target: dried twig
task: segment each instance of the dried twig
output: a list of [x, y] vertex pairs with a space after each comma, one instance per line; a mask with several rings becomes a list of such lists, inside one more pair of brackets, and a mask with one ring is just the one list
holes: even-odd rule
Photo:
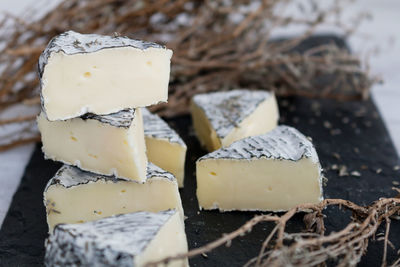
[[19, 146], [31, 143], [40, 142], [41, 139], [39, 134], [37, 136], [14, 140], [6, 144], [2, 145], [0, 145], [0, 152], [8, 150]]
[[[38, 81], [36, 77], [36, 66], [38, 58], [45, 45], [53, 36], [70, 29], [86, 33], [92, 32], [112, 35], [116, 32], [135, 38], [165, 43], [173, 50], [169, 103], [151, 108], [164, 116], [172, 116], [186, 113], [188, 109], [188, 101], [196, 93], [244, 87], [258, 89], [275, 90], [278, 95], [297, 95], [311, 97], [327, 97], [341, 100], [360, 99], [368, 95], [369, 88], [374, 81], [369, 75], [358, 58], [332, 44], [310, 49], [301, 55], [291, 50], [297, 45], [312, 34], [317, 26], [339, 16], [341, 11], [347, 4], [347, 0], [333, 1], [330, 7], [323, 9], [317, 1], [305, 0], [299, 8], [301, 16], [295, 18], [284, 14], [285, 9], [289, 4], [289, 0], [261, 0], [255, 1], [239, 0], [232, 3], [220, 0], [177, 0], [169, 1], [161, 0], [143, 1], [129, 0], [125, 1], [113, 0], [64, 0], [42, 18], [32, 21], [6, 13], [0, 21], [0, 62], [4, 69], [0, 70], [0, 111], [19, 103], [38, 105]], [[277, 42], [271, 40], [271, 33], [275, 30], [293, 24], [306, 26], [307, 30], [296, 38]], [[353, 25], [344, 25], [337, 20], [334, 24], [352, 33], [361, 20], [361, 15]], [[321, 77], [334, 77], [335, 83], [321, 83]], [[10, 123], [31, 118], [10, 118]]]
[[17, 123], [23, 122], [32, 121], [36, 119], [36, 115], [28, 115], [30, 116], [17, 117], [10, 119], [0, 120], [0, 127], [1, 125]]
[[[249, 261], [245, 266], [319, 266], [329, 260], [335, 260], [338, 266], [355, 266], [367, 250], [369, 238], [373, 237], [383, 222], [385, 222], [384, 251], [382, 261], [382, 266], [387, 266], [387, 246], [389, 242], [390, 216], [400, 215], [400, 198], [382, 198], [368, 206], [364, 207], [343, 199], [327, 199], [318, 204], [304, 204], [291, 209], [281, 216], [275, 215], [258, 215], [236, 230], [208, 244], [185, 253], [163, 259], [156, 262], [148, 263], [148, 266], [157, 266], [174, 260], [201, 255], [225, 244], [230, 244], [234, 239], [247, 233], [256, 225], [262, 222], [273, 222], [277, 225], [267, 236], [261, 247], [259, 255]], [[336, 206], [352, 211], [351, 222], [341, 230], [325, 235], [323, 210], [330, 206]], [[308, 232], [300, 233], [285, 233], [287, 223], [294, 215], [305, 211], [312, 211], [305, 214], [304, 219]], [[267, 245], [269, 245], [276, 234], [273, 249], [266, 250]], [[400, 258], [393, 263], [393, 267], [400, 262]]]

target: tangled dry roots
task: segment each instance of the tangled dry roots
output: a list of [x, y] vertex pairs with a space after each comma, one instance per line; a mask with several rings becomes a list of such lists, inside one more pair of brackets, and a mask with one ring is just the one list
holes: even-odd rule
[[[400, 220], [400, 189], [394, 188], [399, 194], [393, 198], [382, 198], [368, 206], [360, 206], [352, 202], [341, 199], [327, 199], [317, 205], [307, 204], [298, 206], [288, 211], [281, 216], [275, 215], [257, 215], [238, 229], [204, 246], [192, 250], [187, 253], [164, 259], [153, 263], [149, 263], [148, 266], [155, 266], [166, 263], [174, 259], [197, 256], [210, 251], [220, 246], [225, 245], [229, 246], [234, 239], [247, 233], [256, 225], [262, 222], [274, 222], [276, 225], [271, 232], [267, 233], [265, 240], [262, 244], [258, 255], [248, 261], [245, 266], [324, 266], [328, 260], [333, 260], [337, 266], [356, 266], [367, 249], [369, 239], [376, 236], [379, 227], [384, 223], [385, 234], [382, 239], [384, 243], [383, 248], [382, 266], [388, 266], [387, 259], [387, 251], [388, 245], [393, 246], [389, 239], [389, 232], [392, 219]], [[351, 222], [341, 230], [325, 235], [325, 231], [323, 209], [335, 205], [352, 212]], [[287, 223], [295, 215], [305, 211], [312, 211], [305, 214], [303, 219], [306, 231], [299, 233], [289, 233], [285, 231]], [[400, 255], [391, 266], [400, 266]]]
[[[342, 25], [340, 15], [350, 0], [330, 1], [330, 5], [321, 5], [319, 1], [307, 0], [301, 1], [297, 8], [300, 15], [296, 17], [286, 11], [289, 0], [237, 0], [233, 2], [220, 0], [158, 0], [148, 1], [126, 0], [65, 0], [43, 17], [26, 21], [6, 13], [0, 22], [0, 62], [3, 67], [0, 71], [0, 113], [16, 105], [39, 105], [38, 82], [36, 75], [36, 66], [38, 58], [48, 41], [56, 35], [67, 30], [73, 30], [85, 33], [117, 34], [163, 43], [173, 50], [169, 103], [151, 108], [163, 116], [171, 116], [186, 113], [190, 98], [197, 93], [243, 87], [258, 89], [274, 90], [279, 95], [299, 95], [313, 97], [327, 97], [341, 100], [366, 98], [374, 79], [370, 78], [365, 65], [356, 57], [332, 44], [327, 44], [299, 53], [292, 50], [296, 46], [312, 34], [319, 25], [329, 22], [344, 30], [344, 34], [351, 34], [365, 14], [357, 15], [353, 25]], [[0, 139], [0, 151], [25, 143], [39, 140], [37, 131], [27, 135], [25, 129], [20, 129], [9, 139]], [[305, 30], [298, 36], [289, 40], [271, 41], [274, 31], [296, 24], [297, 27], [303, 26]], [[32, 121], [35, 114], [23, 117], [16, 116], [0, 121], [0, 126]], [[327, 83], [322, 81], [333, 77], [334, 82]], [[30, 10], [26, 18], [34, 14], [36, 10]]]

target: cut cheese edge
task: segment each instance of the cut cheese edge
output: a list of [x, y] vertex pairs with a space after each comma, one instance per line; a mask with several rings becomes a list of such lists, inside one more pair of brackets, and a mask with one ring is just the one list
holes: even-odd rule
[[146, 173], [147, 161], [142, 118], [140, 109], [128, 109], [112, 114], [100, 116], [92, 114], [87, 114], [81, 117], [63, 121], [49, 121], [43, 111], [39, 116], [37, 120], [39, 129], [41, 133], [43, 146], [42, 149], [46, 158], [80, 167], [81, 169], [105, 175], [110, 175], [142, 182], [146, 181]]
[[279, 111], [274, 93], [263, 91], [253, 91], [241, 89], [224, 92], [220, 92], [201, 94], [194, 96], [191, 105], [191, 111], [195, 132], [201, 144], [209, 151], [213, 151], [222, 147], [228, 146], [234, 142], [243, 138], [262, 134], [274, 129], [277, 125], [279, 118]]
[[[148, 263], [163, 259], [167, 257], [187, 252], [188, 248], [183, 225], [178, 213], [174, 210], [169, 210], [156, 213], [142, 212], [131, 213], [104, 218], [99, 220], [82, 224], [72, 224], [58, 225], [46, 241], [45, 265], [48, 267], [53, 266], [117, 266], [119, 267], [144, 266]], [[166, 265], [171, 267], [188, 266], [188, 259], [172, 260]]]
[[82, 223], [102, 218], [113, 215], [138, 211], [145, 211], [156, 212], [169, 209], [177, 209], [183, 222], [183, 209], [176, 179], [171, 173], [165, 171], [153, 164], [149, 162], [146, 182], [142, 184], [129, 180], [125, 180], [113, 177], [99, 175], [89, 172], [84, 171], [72, 166], [64, 165], [48, 183], [44, 192], [44, 202], [47, 214], [47, 220], [50, 231], [58, 224], [69, 223]]
[[170, 70], [170, 60], [172, 56], [172, 51], [158, 44], [130, 39], [126, 37], [113, 37], [94, 34], [84, 34], [68, 31], [52, 39], [40, 57], [39, 62], [39, 71], [42, 106], [49, 120], [64, 120], [80, 116], [87, 113], [92, 113], [102, 115], [116, 112], [128, 108], [142, 107], [167, 101]]
[[304, 203], [319, 203], [322, 199], [322, 178], [321, 169], [317, 154], [311, 142], [296, 129], [286, 126], [280, 126], [266, 134], [247, 138], [234, 142], [231, 146], [212, 152], [199, 159], [196, 164], [197, 186], [197, 195], [200, 207], [204, 209], [218, 209], [222, 211], [241, 210], [278, 211], [284, 211]]
[[142, 109], [145, 140], [146, 142], [147, 156], [149, 161], [174, 174], [178, 182], [179, 187], [183, 187], [184, 183], [184, 171], [186, 154], [187, 148], [185, 143], [175, 131], [162, 119], [157, 115], [152, 113], [145, 108]]

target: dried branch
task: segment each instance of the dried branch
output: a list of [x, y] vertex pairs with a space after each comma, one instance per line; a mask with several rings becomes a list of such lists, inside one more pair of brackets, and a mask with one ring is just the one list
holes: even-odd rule
[[17, 117], [10, 119], [0, 120], [0, 126], [3, 125], [8, 124], [19, 123], [23, 122], [32, 121], [36, 119], [36, 115], [28, 115], [30, 116]]
[[[239, 0], [232, 3], [220, 0], [175, 0], [171, 1], [161, 0], [143, 1], [129, 0], [125, 1], [113, 0], [64, 0], [44, 16], [38, 19], [29, 20], [29, 10], [26, 17], [4, 14], [0, 21], [0, 64], [5, 67], [0, 70], [0, 112], [19, 103], [38, 105], [38, 81], [36, 77], [36, 66], [39, 55], [49, 40], [55, 35], [67, 30], [73, 30], [86, 33], [92, 32], [111, 35], [117, 32], [134, 38], [166, 43], [168, 47], [174, 50], [172, 62], [169, 103], [153, 107], [152, 110], [164, 116], [172, 116], [187, 113], [189, 99], [197, 93], [244, 87], [256, 89], [275, 90], [278, 95], [297, 95], [311, 97], [325, 97], [343, 100], [363, 99], [368, 95], [369, 89], [375, 81], [369, 74], [360, 59], [331, 44], [311, 49], [302, 54], [294, 52], [293, 48], [313, 34], [316, 27], [335, 18], [335, 25], [349, 33], [354, 31], [364, 16], [358, 16], [353, 25], [346, 25], [337, 19], [347, 4], [348, 0], [332, 1], [332, 5], [324, 10], [317, 1], [305, 0], [299, 8], [300, 17], [293, 17], [284, 13], [291, 1], [285, 0], [261, 0], [255, 1]], [[293, 24], [306, 26], [306, 30], [295, 39], [275, 41], [270, 38], [274, 30], [286, 27]], [[333, 77], [335, 82], [320, 83], [321, 77]], [[17, 121], [24, 121], [24, 118], [10, 118], [10, 123]]]
[[8, 150], [22, 145], [38, 142], [41, 140], [40, 135], [38, 135], [36, 136], [27, 138], [23, 138], [16, 140], [14, 140], [6, 144], [2, 145], [0, 145], [0, 152]]
[[[148, 263], [147, 266], [158, 266], [174, 260], [194, 257], [211, 251], [216, 248], [225, 244], [230, 244], [234, 239], [247, 233], [256, 225], [262, 222], [274, 222], [276, 225], [262, 244], [258, 256], [248, 261], [247, 266], [319, 266], [330, 260], [335, 260], [338, 266], [355, 266], [367, 249], [369, 239], [375, 235], [379, 227], [385, 222], [384, 251], [382, 261], [382, 266], [387, 266], [387, 246], [389, 242], [390, 217], [400, 215], [400, 197], [381, 198], [370, 205], [364, 207], [343, 199], [327, 199], [318, 204], [304, 204], [291, 209], [281, 216], [275, 215], [258, 215], [236, 230], [212, 242], [183, 254], [170, 257], [154, 262]], [[341, 230], [325, 235], [323, 210], [330, 206], [335, 206], [352, 212], [351, 222]], [[297, 233], [285, 233], [287, 223], [295, 215], [305, 211], [311, 211], [303, 216], [307, 232]], [[400, 258], [391, 265], [396, 266], [400, 263]], [[265, 249], [274, 241], [272, 249]]]

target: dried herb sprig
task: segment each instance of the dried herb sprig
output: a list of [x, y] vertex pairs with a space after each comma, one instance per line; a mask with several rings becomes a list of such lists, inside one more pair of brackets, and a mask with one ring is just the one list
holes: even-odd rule
[[[353, 25], [346, 25], [338, 18], [350, 0], [330, 1], [332, 5], [323, 8], [319, 1], [305, 0], [298, 6], [300, 16], [294, 17], [284, 11], [290, 0], [260, 0], [256, 1], [242, 0], [233, 1], [211, 0], [158, 0], [148, 1], [126, 0], [65, 0], [41, 18], [29, 20], [27, 16], [22, 18], [6, 14], [0, 19], [0, 63], [3, 67], [0, 71], [0, 113], [17, 104], [38, 105], [38, 81], [36, 77], [36, 67], [38, 58], [48, 41], [54, 36], [66, 30], [73, 30], [85, 33], [117, 34], [163, 43], [173, 50], [169, 103], [152, 107], [153, 110], [166, 117], [188, 112], [188, 102], [193, 95], [199, 93], [243, 87], [258, 89], [275, 90], [278, 95], [297, 95], [313, 97], [327, 97], [341, 100], [366, 98], [373, 82], [364, 63], [344, 49], [339, 48], [333, 44], [329, 44], [310, 49], [302, 53], [293, 52], [293, 48], [312, 34], [319, 25], [330, 21], [350, 35], [364, 16], [359, 16]], [[272, 40], [274, 31], [296, 24], [305, 27], [305, 31], [294, 39], [277, 41]], [[38, 139], [28, 139], [21, 136], [12, 144], [0, 139], [0, 150]], [[31, 117], [19, 118], [10, 118], [7, 124], [31, 120]], [[325, 83], [321, 80], [334, 76], [334, 83]]]
[[[176, 259], [191, 258], [209, 252], [222, 245], [230, 245], [234, 239], [247, 233], [256, 225], [262, 222], [274, 222], [276, 225], [271, 232], [267, 233], [265, 241], [261, 245], [259, 255], [249, 260], [245, 266], [323, 266], [329, 260], [335, 260], [338, 266], [355, 266], [367, 250], [369, 239], [376, 236], [379, 226], [385, 225], [385, 234], [382, 239], [384, 243], [383, 250], [382, 266], [387, 266], [387, 245], [392, 245], [389, 240], [389, 233], [391, 222], [391, 218], [396, 219], [400, 216], [400, 189], [393, 188], [399, 195], [393, 198], [381, 198], [368, 206], [361, 206], [347, 200], [339, 199], [327, 199], [318, 204], [304, 204], [293, 208], [282, 215], [259, 215], [250, 220], [236, 230], [212, 242], [183, 254], [167, 258], [148, 264], [148, 266], [158, 266]], [[330, 206], [336, 206], [351, 211], [351, 222], [339, 231], [325, 235], [325, 231], [323, 210]], [[298, 233], [289, 233], [285, 231], [287, 223], [297, 214], [305, 211], [312, 211], [305, 214], [303, 220], [307, 231]], [[400, 256], [391, 266], [400, 266]]]

